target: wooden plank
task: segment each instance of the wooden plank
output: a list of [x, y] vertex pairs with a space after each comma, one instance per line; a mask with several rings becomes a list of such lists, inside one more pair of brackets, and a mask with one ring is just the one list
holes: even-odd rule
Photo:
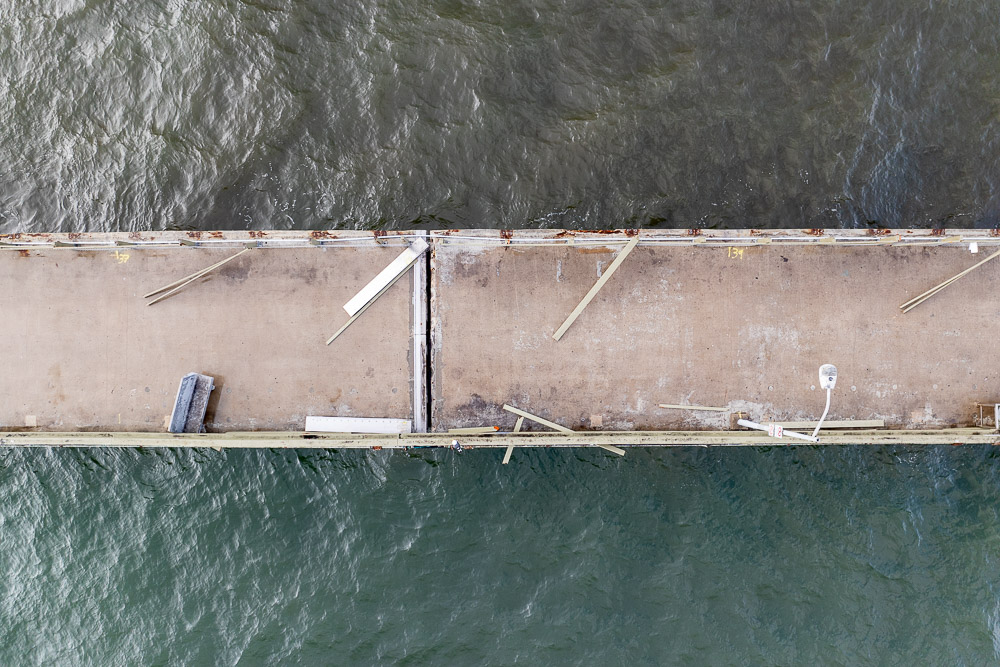
[[921, 294], [900, 306], [904, 313], [911, 309], [939, 291], [946, 287], [960, 276], [954, 276]]
[[[884, 420], [852, 420], [832, 421], [828, 420], [823, 422], [823, 430], [832, 429], [863, 428], [867, 429], [874, 428], [884, 428], [885, 424]], [[773, 423], [780, 425], [784, 428], [815, 428], [817, 421], [787, 421]]]
[[[502, 463], [504, 465], [508, 464], [515, 446], [513, 442], [507, 447], [504, 455]], [[519, 416], [515, 424], [513, 432], [516, 433], [520, 432], [522, 426], [524, 421], [524, 416]]]
[[[575, 432], [565, 427], [505, 404], [503, 409], [517, 415], [523, 418], [531, 420], [563, 433], [573, 434]], [[594, 443], [594, 445], [612, 453], [624, 456], [625, 454], [624, 450], [618, 448], [607, 444]]]
[[[391, 282], [387, 285], [367, 303], [354, 315], [335, 333], [326, 341], [326, 345], [330, 345], [333, 342], [352, 324], [382, 295], [392, 287], [406, 272], [405, 270], [395, 276]], [[417, 260], [416, 258], [411, 261], [410, 266], [412, 266]]]
[[900, 308], [905, 313], [914, 308], [937, 293], [979, 267], [997, 257], [1000, 256], [1000, 249], [983, 260], [925, 292], [917, 297], [901, 305]]
[[508, 405], [504, 404], [502, 409], [524, 418], [538, 423], [563, 433], [575, 433], [572, 430], [557, 424]]
[[622, 249], [583, 299], [570, 314], [552, 337], [558, 341], [565, 333], [618, 268], [631, 251], [635, 248], [639, 240], [638, 233]]
[[664, 404], [658, 404], [658, 407], [668, 409], [676, 409], [696, 411], [711, 411], [724, 412], [728, 411], [728, 408], [722, 407], [712, 407], [692, 405]]
[[356, 433], [383, 434], [412, 433], [412, 424], [411, 420], [375, 418], [336, 417], [307, 416], [305, 431], [311, 432]]
[[899, 306], [905, 314], [936, 294], [944, 289], [952, 283], [959, 279], [962, 276], [955, 276], [928, 291], [928, 292], [919, 296], [904, 306]]
[[250, 247], [245, 249], [228, 258], [178, 281], [169, 285], [154, 291], [144, 296], [145, 298], [166, 290], [170, 290], [160, 296], [147, 303], [148, 307], [169, 297], [182, 290], [187, 286], [211, 272], [236, 259], [245, 253], [250, 251]]
[[201, 275], [208, 271], [212, 270], [228, 260], [223, 260], [212, 265], [162, 287], [144, 295], [143, 298], [148, 298], [159, 293], [170, 289], [188, 281]]
[[343, 306], [350, 316], [354, 316], [378, 296], [413, 264], [416, 259], [429, 247], [426, 241], [418, 238]]
[[[1000, 445], [1000, 436], [995, 429], [977, 428], [956, 428], [929, 430], [864, 430], [827, 433], [818, 445], [790, 440], [787, 444], [777, 443], [765, 433], [753, 431], [668, 431], [557, 433], [552, 432], [501, 434], [477, 441], [473, 448], [544, 447], [586, 447], [600, 444], [643, 447], [658, 446], [762, 446], [911, 445], [938, 445], [969, 444]], [[0, 433], [0, 447], [193, 447], [252, 448], [367, 449], [375, 446], [390, 449], [412, 447], [450, 447], [454, 436], [446, 433], [427, 434], [359, 435], [326, 433], [278, 432], [179, 434], [139, 432], [53, 432], [20, 431]]]

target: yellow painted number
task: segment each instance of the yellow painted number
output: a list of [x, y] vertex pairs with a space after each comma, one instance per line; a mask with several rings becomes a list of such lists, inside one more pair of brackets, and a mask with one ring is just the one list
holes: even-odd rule
[[727, 257], [733, 259], [742, 259], [744, 254], [744, 248], [740, 247], [728, 247], [727, 252]]
[[130, 258], [130, 254], [126, 253], [122, 253], [117, 250], [115, 252], [115, 257], [119, 264], [123, 264], [127, 262]]

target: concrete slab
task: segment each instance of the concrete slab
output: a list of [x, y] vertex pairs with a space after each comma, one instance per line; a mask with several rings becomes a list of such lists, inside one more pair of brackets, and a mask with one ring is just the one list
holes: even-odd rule
[[884, 419], [888, 428], [925, 429], [971, 424], [976, 402], [1000, 402], [1000, 373], [990, 337], [1000, 285], [1000, 260], [990, 263], [904, 316], [897, 306], [984, 258], [985, 254], [971, 255], [966, 246], [818, 245], [771, 245], [732, 248], [719, 244], [637, 247], [559, 342], [551, 336], [611, 262], [617, 247], [529, 246], [498, 247], [495, 243], [436, 244], [432, 265], [433, 422], [436, 430], [496, 424], [511, 430], [515, 417], [500, 408], [507, 403], [573, 429], [639, 430], [728, 429], [729, 414], [660, 409], [658, 403], [701, 404], [745, 411], [751, 419], [791, 421], [819, 418], [826, 396], [818, 386], [817, 367], [831, 362], [840, 368], [829, 419]]
[[256, 249], [161, 303], [147, 307], [142, 295], [235, 253], [242, 247], [128, 247], [78, 251], [71, 248], [3, 249], [0, 254], [0, 338], [3, 342], [3, 371], [0, 375], [0, 429], [23, 428], [31, 415], [40, 430], [164, 431], [181, 376], [192, 371], [213, 375], [216, 387], [205, 423], [209, 431], [303, 430], [306, 414], [411, 418], [412, 276], [402, 278], [329, 348], [323, 342], [348, 319], [341, 306], [400, 252], [400, 245], [378, 246], [369, 237], [366, 247], [281, 247]]
[[[424, 344], [421, 307], [426, 306], [423, 284], [408, 274], [328, 348], [322, 343], [348, 319], [341, 306], [399, 253], [407, 232], [178, 232], [0, 235], [0, 356], [0, 431], [29, 430], [69, 445], [60, 431], [164, 432], [180, 376], [195, 370], [217, 378], [206, 426], [242, 443], [242, 431], [301, 431], [306, 414], [412, 419], [425, 405], [424, 390], [413, 393], [414, 380], [430, 379], [434, 430], [498, 425], [511, 430], [515, 417], [501, 409], [505, 403], [576, 430], [604, 430], [608, 445], [758, 442], [751, 433], [726, 434], [733, 410], [759, 421], [803, 421], [817, 418], [825, 402], [815, 374], [820, 363], [836, 363], [840, 372], [829, 419], [882, 419], [890, 429], [922, 429], [927, 442], [951, 442], [960, 432], [934, 429], [972, 425], [977, 404], [1000, 400], [1000, 375], [994, 370], [988, 335], [1000, 273], [1000, 258], [903, 316], [897, 306], [997, 250], [999, 240], [987, 230], [798, 230], [642, 231], [642, 242], [558, 342], [551, 336], [609, 265], [626, 236], [552, 230], [431, 232], [434, 251], [431, 308], [432, 358], [428, 366], [411, 350]], [[235, 253], [248, 241], [260, 247], [175, 296], [148, 308], [141, 295]], [[729, 412], [705, 413], [661, 409], [659, 403], [725, 406]], [[881, 444], [913, 433], [895, 430], [892, 436], [843, 435]], [[974, 438], [995, 439], [995, 430], [978, 429]], [[980, 255], [967, 252], [970, 240], [980, 243]]]

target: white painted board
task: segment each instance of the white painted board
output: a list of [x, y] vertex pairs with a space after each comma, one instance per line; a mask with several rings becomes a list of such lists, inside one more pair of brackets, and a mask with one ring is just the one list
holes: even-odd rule
[[388, 434], [412, 433], [412, 420], [379, 418], [334, 417], [312, 416], [306, 416], [306, 422], [305, 431], [310, 432], [353, 433]]
[[422, 239], [417, 239], [344, 305], [344, 309], [352, 317], [358, 312], [395, 278], [409, 267], [409, 265], [429, 247], [426, 241]]

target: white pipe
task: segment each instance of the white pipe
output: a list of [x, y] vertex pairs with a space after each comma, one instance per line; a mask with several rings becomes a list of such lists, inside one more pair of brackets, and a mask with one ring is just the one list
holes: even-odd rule
[[827, 416], [831, 401], [831, 395], [832, 391], [831, 389], [827, 389], [826, 405], [823, 413], [812, 434], [812, 437], [816, 437], [820, 429], [823, 422]]
[[[803, 440], [810, 442], [819, 442], [818, 438], [800, 433], [786, 430], [783, 430], [783, 436], [786, 436]], [[737, 423], [742, 426], [749, 428], [766, 432], [771, 431], [768, 426], [763, 425], [743, 419], [739, 419]]]

